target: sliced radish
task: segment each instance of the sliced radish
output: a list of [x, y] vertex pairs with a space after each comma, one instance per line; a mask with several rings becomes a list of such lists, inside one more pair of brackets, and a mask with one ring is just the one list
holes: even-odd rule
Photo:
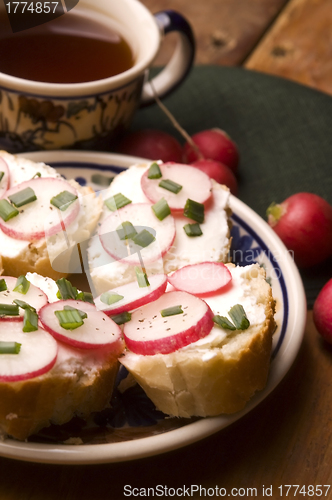
[[[143, 191], [146, 196], [152, 203], [157, 203], [162, 197], [166, 200], [172, 212], [182, 212], [188, 198], [204, 205], [211, 197], [212, 191], [211, 179], [205, 173], [194, 167], [189, 165], [173, 163], [165, 163], [159, 166], [161, 171], [162, 177], [157, 179], [148, 179], [149, 170], [145, 171], [141, 178], [141, 186]], [[181, 190], [176, 194], [158, 185], [163, 180], [170, 180], [182, 186]]]
[[[148, 277], [149, 286], [141, 287], [140, 288], [137, 281], [126, 284], [115, 289], [110, 290], [105, 294], [101, 295], [95, 299], [95, 304], [98, 309], [103, 311], [106, 315], [113, 315], [128, 311], [131, 311], [148, 303], [156, 300], [165, 292], [167, 284], [167, 276], [163, 274], [157, 274]], [[123, 298], [110, 305], [105, 304], [105, 299], [107, 298], [108, 294], [115, 297], [117, 295]], [[102, 300], [104, 295], [104, 301]]]
[[[75, 347], [86, 349], [90, 349], [113, 345], [117, 350], [121, 342], [121, 329], [115, 322], [91, 303], [81, 301], [71, 300], [62, 300], [45, 305], [40, 311], [39, 318], [44, 328], [55, 338]], [[63, 310], [65, 306], [77, 309], [86, 313], [87, 315], [82, 326], [72, 330], [67, 330], [61, 326], [54, 312]]]
[[6, 192], [9, 187], [10, 179], [10, 175], [8, 166], [6, 161], [2, 158], [0, 158], [0, 199], [4, 196]]
[[197, 295], [209, 294], [219, 290], [230, 282], [232, 278], [231, 272], [229, 270], [223, 263], [215, 262], [204, 262], [198, 264], [188, 265], [176, 271], [172, 274], [168, 276], [168, 281], [175, 289], [185, 291]]
[[[213, 313], [207, 304], [201, 299], [185, 292], [179, 291], [172, 291], [164, 294], [159, 299], [140, 308], [132, 313], [131, 320], [124, 325], [124, 337], [128, 348], [136, 354], [149, 355], [153, 355], [158, 353], [165, 354], [173, 352], [202, 338], [209, 334], [213, 326]], [[165, 317], [160, 312], [175, 306], [181, 306], [183, 313]]]
[[[5, 276], [1, 276], [0, 279], [4, 279], [7, 286], [7, 290], [1, 291], [0, 294], [0, 304], [15, 304], [13, 300], [18, 300], [24, 302], [29, 305], [36, 309], [37, 312], [46, 304], [48, 303], [48, 299], [45, 293], [41, 289], [30, 283], [29, 289], [27, 293], [25, 294], [18, 292], [12, 290], [15, 288], [17, 282], [17, 278]], [[19, 321], [23, 320], [24, 313], [24, 309], [20, 307], [19, 310], [19, 316], [6, 316], [0, 317], [0, 321]]]
[[0, 328], [0, 342], [16, 342], [22, 345], [18, 354], [0, 354], [0, 381], [5, 382], [12, 382], [25, 380], [39, 376], [49, 371], [54, 365], [56, 361], [58, 348], [56, 340], [42, 328], [38, 328], [38, 330], [27, 333], [22, 332], [22, 323], [14, 322], [7, 322], [6, 328]]
[[63, 192], [67, 191], [75, 196], [78, 196], [77, 190], [66, 181], [60, 178], [44, 178], [40, 177], [23, 182], [10, 189], [6, 193], [6, 198], [15, 194], [27, 188], [31, 188], [36, 195], [37, 199], [18, 208], [19, 214], [6, 222], [0, 217], [0, 227], [5, 234], [15, 239], [31, 241], [40, 239], [44, 237], [46, 232], [48, 236], [58, 233], [74, 221], [77, 216], [80, 209], [79, 200], [76, 200], [69, 205], [66, 210], [61, 211], [50, 203], [51, 199]]
[[[101, 243], [107, 253], [117, 260], [133, 265], [141, 264], [142, 260], [145, 265], [154, 261], [163, 256], [169, 249], [173, 243], [176, 234], [174, 218], [170, 215], [161, 221], [157, 218], [152, 209], [150, 204], [146, 203], [139, 203], [137, 204], [130, 204], [114, 212], [106, 218], [99, 228], [99, 235]], [[121, 240], [117, 229], [121, 228], [123, 222], [130, 222], [139, 234], [143, 230], [147, 230], [155, 239], [154, 241], [144, 248], [134, 243], [132, 239]]]

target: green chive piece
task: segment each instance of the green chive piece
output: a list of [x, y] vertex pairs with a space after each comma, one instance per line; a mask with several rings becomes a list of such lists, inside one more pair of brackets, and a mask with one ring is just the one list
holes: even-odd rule
[[41, 177], [41, 173], [40, 172], [36, 172], [32, 178], [32, 179], [39, 178]]
[[24, 275], [22, 275], [18, 277], [14, 288], [13, 289], [14, 292], [17, 292], [25, 295], [28, 291], [30, 287], [30, 283]]
[[0, 279], [0, 292], [8, 290], [7, 289], [7, 285], [5, 279]]
[[124, 221], [116, 230], [119, 236], [120, 240], [131, 239], [136, 235], [137, 235], [137, 232], [135, 228], [132, 223], [128, 221]]
[[21, 344], [16, 342], [0, 341], [0, 354], [19, 354], [21, 346]]
[[163, 180], [159, 182], [159, 186], [175, 194], [177, 194], [181, 191], [182, 187], [181, 185], [171, 180], [167, 179], [163, 179]]
[[104, 201], [104, 202], [108, 209], [114, 212], [115, 211], [129, 204], [133, 202], [121, 193], [117, 193]]
[[189, 218], [199, 223], [203, 223], [204, 221], [204, 205], [193, 200], [189, 199], [187, 199], [184, 209], [184, 215]]
[[102, 174], [93, 174], [91, 177], [91, 181], [95, 184], [99, 185], [100, 186], [109, 186], [113, 180], [113, 178]]
[[138, 284], [140, 288], [146, 287], [151, 285], [150, 284], [147, 275], [142, 269], [137, 266], [135, 266], [135, 271]]
[[137, 235], [132, 238], [132, 240], [135, 244], [144, 248], [151, 244], [155, 239], [155, 238], [150, 232], [145, 229], [144, 229], [138, 233], [137, 234]]
[[1, 199], [0, 202], [0, 217], [6, 222], [19, 214], [19, 211], [14, 207], [5, 199]]
[[162, 177], [162, 174], [159, 165], [155, 162], [150, 165], [148, 172], [148, 178], [151, 179], [157, 179]]
[[63, 310], [76, 311], [80, 314], [81, 318], [82, 319], [86, 319], [88, 316], [86, 312], [76, 308], [69, 305], [65, 305]]
[[0, 171], [0, 183], [3, 178], [5, 173], [2, 171]]
[[59, 299], [67, 300], [68, 299], [77, 299], [78, 293], [77, 288], [72, 285], [68, 280], [64, 278], [59, 278], [56, 282], [59, 291], [58, 291], [57, 295]]
[[189, 224], [188, 222], [183, 228], [187, 235], [187, 236], [192, 237], [197, 237], [202, 235], [203, 233], [199, 224], [197, 223]]
[[30, 332], [38, 330], [38, 314], [27, 307], [24, 312], [23, 325], [23, 332]]
[[219, 326], [225, 329], [232, 330], [236, 330], [235, 326], [229, 321], [227, 317], [222, 316], [218, 315], [215, 315], [213, 318], [214, 323], [215, 323]]
[[16, 298], [13, 302], [21, 308], [25, 310], [27, 310], [27, 309], [33, 312], [36, 312], [36, 309], [34, 307], [27, 303], [21, 300], [17, 299]]
[[107, 305], [111, 305], [117, 302], [118, 302], [124, 298], [125, 297], [115, 292], [106, 292], [102, 294], [101, 294], [100, 298], [101, 302], [105, 303]]
[[238, 304], [237, 304], [231, 308], [228, 312], [228, 313], [232, 320], [237, 330], [238, 329], [243, 330], [247, 329], [250, 325], [250, 323], [247, 317], [244, 309], [242, 305]]
[[111, 316], [111, 319], [118, 325], [124, 324], [125, 323], [131, 320], [131, 313], [129, 312], [123, 312], [123, 313], [113, 316]]
[[7, 316], [18, 316], [19, 314], [19, 306], [16, 304], [0, 304], [0, 317]]
[[51, 198], [50, 203], [57, 208], [62, 211], [65, 211], [78, 197], [74, 194], [66, 190]]
[[164, 198], [161, 198], [160, 200], [151, 207], [153, 211], [159, 220], [161, 221], [171, 214], [171, 211], [167, 202]]
[[14, 206], [18, 208], [32, 202], [37, 200], [35, 193], [32, 188], [28, 187], [18, 192], [17, 192], [12, 195], [8, 196], [9, 199]]
[[76, 297], [77, 300], [82, 300], [80, 301], [87, 302], [93, 304], [94, 304], [94, 301], [93, 296], [91, 292], [79, 292]]
[[160, 312], [162, 317], [166, 317], [181, 314], [183, 314], [182, 306], [180, 305], [176, 305], [178, 306], [174, 306], [161, 310]]
[[77, 309], [62, 309], [64, 310], [59, 310], [54, 312], [58, 320], [61, 327], [67, 330], [73, 330], [83, 325], [84, 322], [82, 317], [80, 313]]

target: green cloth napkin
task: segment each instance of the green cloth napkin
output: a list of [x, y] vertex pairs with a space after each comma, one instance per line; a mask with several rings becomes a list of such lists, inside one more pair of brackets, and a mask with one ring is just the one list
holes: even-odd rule
[[[239, 169], [239, 190], [238, 197], [266, 220], [266, 210], [272, 201], [280, 202], [295, 192], [306, 191], [316, 193], [332, 203], [332, 97], [284, 79], [235, 67], [205, 66], [196, 66], [182, 85], [163, 101], [184, 129], [190, 134], [209, 128], [218, 127], [225, 130], [238, 145], [241, 159]], [[139, 109], [131, 129], [148, 128], [158, 128], [173, 134], [183, 143], [183, 140], [170, 121], [157, 105]], [[332, 259], [323, 265], [301, 272], [307, 294], [308, 306], [311, 307], [318, 292], [325, 282], [332, 277]]]

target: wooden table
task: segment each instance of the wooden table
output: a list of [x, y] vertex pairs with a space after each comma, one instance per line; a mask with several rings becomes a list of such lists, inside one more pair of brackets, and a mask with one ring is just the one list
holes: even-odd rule
[[[258, 407], [233, 425], [213, 436], [181, 450], [139, 461], [116, 464], [85, 466], [41, 465], [0, 459], [0, 500], [117, 500], [126, 497], [124, 487], [151, 488], [161, 485], [168, 488], [180, 488], [195, 485], [200, 489], [191, 498], [204, 498], [204, 487], [208, 498], [217, 498], [223, 494], [224, 487], [229, 495], [234, 487], [233, 493], [246, 498], [278, 498], [287, 494], [287, 485], [332, 485], [332, 349], [322, 342], [316, 331], [309, 311], [303, 345], [293, 366], [277, 389]], [[300, 82], [332, 94], [332, 0], [206, 0], [199, 2], [188, 0], [142, 0], [153, 13], [166, 8], [173, 8], [185, 14], [194, 28], [197, 40], [197, 64], [242, 65], [250, 69], [274, 74]], [[171, 35], [156, 64], [165, 61], [174, 43]], [[322, 486], [322, 498], [332, 498], [332, 486], [326, 496], [327, 487]], [[316, 495], [303, 495], [298, 490], [296, 498], [316, 497], [320, 493], [316, 489]], [[288, 491], [288, 497], [294, 497], [295, 486]]]

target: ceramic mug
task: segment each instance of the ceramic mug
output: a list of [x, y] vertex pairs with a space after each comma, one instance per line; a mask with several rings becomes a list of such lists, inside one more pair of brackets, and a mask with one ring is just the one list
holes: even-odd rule
[[104, 20], [109, 19], [116, 22], [123, 35], [133, 50], [135, 62], [131, 68], [114, 76], [89, 82], [68, 84], [44, 83], [19, 78], [0, 72], [0, 148], [12, 153], [28, 151], [52, 149], [110, 149], [110, 145], [129, 127], [133, 116], [138, 107], [149, 104], [154, 101], [152, 88], [148, 80], [148, 73], [153, 61], [158, 53], [165, 34], [175, 31], [179, 34], [177, 47], [169, 62], [152, 81], [153, 87], [160, 98], [174, 90], [184, 80], [193, 64], [195, 49], [195, 41], [190, 25], [184, 17], [175, 11], [166, 10], [153, 15], [137, 0], [80, 0], [74, 10], [80, 12], [102, 15]]

